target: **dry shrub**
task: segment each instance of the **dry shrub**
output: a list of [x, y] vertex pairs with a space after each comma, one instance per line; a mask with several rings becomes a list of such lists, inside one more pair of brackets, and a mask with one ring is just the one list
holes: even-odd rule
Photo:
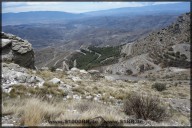
[[149, 119], [157, 122], [163, 120], [166, 116], [167, 118], [166, 108], [163, 106], [162, 106], [159, 98], [155, 96], [150, 95], [146, 96], [135, 94], [137, 93], [133, 93], [125, 99], [124, 106], [124, 112], [128, 115], [135, 115], [137, 119], [138, 118], [146, 120]]
[[166, 84], [160, 83], [154, 83], [152, 86], [152, 88], [154, 88], [158, 91], [162, 91], [166, 90]]

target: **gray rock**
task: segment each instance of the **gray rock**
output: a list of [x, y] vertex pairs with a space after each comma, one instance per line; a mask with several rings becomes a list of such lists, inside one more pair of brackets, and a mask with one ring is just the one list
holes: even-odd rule
[[34, 52], [32, 48], [32, 46], [29, 42], [11, 34], [7, 34], [2, 32], [1, 34], [2, 40], [2, 58], [3, 62], [13, 62], [20, 65], [20, 66], [30, 68], [35, 69], [34, 62]]
[[19, 66], [19, 65], [12, 63], [8, 64], [4, 63], [2, 63], [2, 87], [4, 92], [6, 92], [10, 91], [9, 88], [13, 86], [11, 85], [20, 84], [33, 85], [42, 86], [44, 82], [44, 80], [42, 78], [29, 74], [29, 71], [28, 70], [24, 68]]

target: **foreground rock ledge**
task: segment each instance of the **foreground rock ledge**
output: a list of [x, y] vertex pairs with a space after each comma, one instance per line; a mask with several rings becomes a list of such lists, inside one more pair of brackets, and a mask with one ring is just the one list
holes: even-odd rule
[[2, 58], [3, 62], [12, 62], [17, 64], [23, 67], [35, 69], [34, 62], [34, 52], [32, 48], [32, 45], [26, 40], [21, 39], [21, 38], [11, 34], [9, 34], [2, 32], [1, 35], [1, 40], [2, 44], [1, 46], [2, 54]]

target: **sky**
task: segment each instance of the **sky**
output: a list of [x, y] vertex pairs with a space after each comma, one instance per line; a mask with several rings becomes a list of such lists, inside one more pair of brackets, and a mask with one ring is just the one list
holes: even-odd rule
[[137, 7], [148, 6], [153, 5], [162, 4], [179, 3], [177, 2], [2, 2], [2, 13], [14, 12], [15, 13], [19, 12], [38, 11], [60, 11], [74, 13], [80, 13], [94, 11], [104, 10], [116, 8], [127, 7]]

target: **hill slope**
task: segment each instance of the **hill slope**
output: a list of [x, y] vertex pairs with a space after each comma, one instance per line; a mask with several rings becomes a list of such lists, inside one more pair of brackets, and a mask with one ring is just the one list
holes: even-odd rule
[[118, 60], [120, 61], [116, 64], [111, 65], [103, 68], [104, 72], [110, 72], [114, 74], [127, 74], [127, 72], [132, 72], [130, 73], [136, 74], [149, 70], [160, 70], [161, 68], [168, 67], [172, 67], [189, 68], [190, 66], [190, 13], [188, 13], [178, 17], [177, 21], [175, 22], [171, 25], [159, 31], [158, 31], [151, 33], [146, 37], [125, 45], [122, 48], [121, 54], [124, 56]]

